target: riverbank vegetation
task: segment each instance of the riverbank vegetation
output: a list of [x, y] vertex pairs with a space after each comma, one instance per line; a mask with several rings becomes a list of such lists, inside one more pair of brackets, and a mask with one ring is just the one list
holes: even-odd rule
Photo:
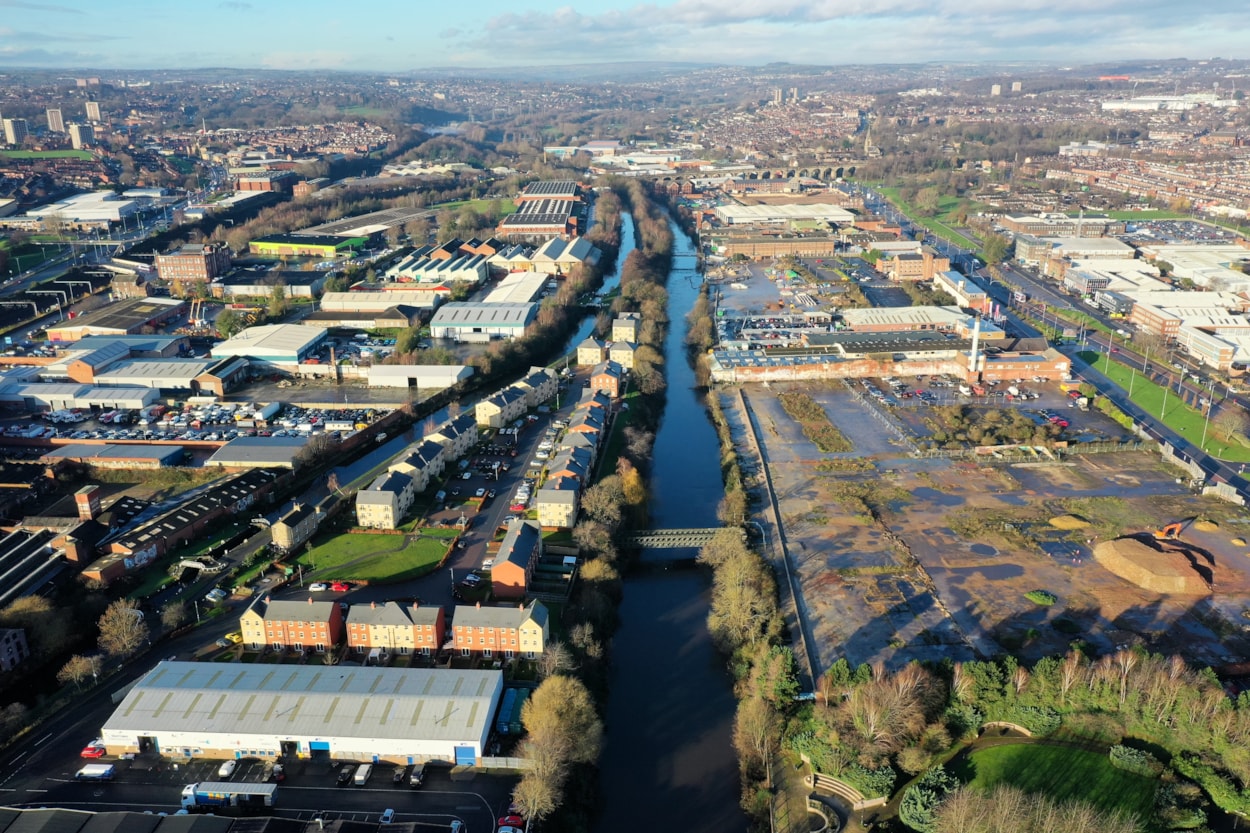
[[[623, 566], [622, 536], [629, 527], [645, 525], [648, 495], [645, 481], [651, 470], [653, 446], [665, 399], [663, 344], [669, 326], [666, 284], [674, 239], [665, 214], [644, 185], [636, 180], [609, 179], [600, 193], [597, 215], [601, 222], [610, 217], [617, 236], [603, 238], [616, 252], [619, 248], [620, 215], [625, 210], [633, 215], [637, 247], [620, 265], [621, 289], [598, 326], [608, 328], [613, 317], [634, 312], [642, 316], [632, 378], [638, 393], [629, 398], [629, 409], [614, 416], [610, 441], [619, 451], [608, 469], [606, 446], [595, 481], [582, 496], [580, 517], [571, 534], [581, 556], [577, 583], [562, 624], [569, 640], [551, 653], [566, 658], [550, 664], [549, 675], [527, 704], [523, 719], [529, 736], [520, 751], [532, 764], [513, 794], [529, 819], [556, 833], [589, 830], [600, 805], [596, 771], [601, 725], [597, 716], [607, 700], [608, 646], [616, 627]], [[547, 687], [562, 693], [557, 697], [537, 697]]]

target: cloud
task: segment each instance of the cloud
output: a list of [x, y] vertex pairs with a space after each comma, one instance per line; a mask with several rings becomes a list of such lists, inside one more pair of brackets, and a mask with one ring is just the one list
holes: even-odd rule
[[43, 66], [60, 67], [83, 66], [100, 66], [106, 61], [102, 55], [91, 53], [65, 52], [55, 52], [43, 49], [25, 49], [9, 46], [0, 45], [0, 65], [9, 66]]
[[219, 2], [218, 7], [228, 10], [235, 11], [249, 11], [254, 8], [253, 4], [248, 2], [241, 2], [238, 0], [226, 0], [223, 2]]
[[1244, 0], [1213, 0], [1177, 16], [1173, 0], [966, 0], [678, 0], [639, 3], [629, 8], [586, 13], [572, 6], [540, 11], [515, 11], [492, 16], [461, 45], [484, 63], [499, 63], [519, 38], [552, 32], [561, 39], [563, 60], [685, 60], [737, 63], [784, 61], [829, 64], [1004, 59], [1100, 60], [1135, 55], [1219, 54], [1250, 35], [1250, 24], [1244, 16]]
[[84, 14], [81, 10], [49, 3], [33, 2], [30, 0], [0, 0], [0, 8], [8, 8], [28, 10], [43, 12], [54, 12], [70, 14]]
[[125, 40], [127, 36], [119, 35], [60, 33], [37, 31], [18, 31], [5, 27], [0, 27], [0, 41], [10, 39], [22, 43], [54, 43], [58, 42], [71, 43], [92, 43], [113, 40]]

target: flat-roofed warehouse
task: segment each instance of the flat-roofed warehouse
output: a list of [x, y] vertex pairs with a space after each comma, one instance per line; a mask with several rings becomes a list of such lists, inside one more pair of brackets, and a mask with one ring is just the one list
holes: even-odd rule
[[294, 756], [329, 763], [331, 759], [386, 761], [401, 764], [438, 760], [465, 766], [480, 763], [503, 687], [502, 671], [479, 670], [219, 664], [163, 661], [136, 683], [101, 729], [101, 736], [110, 755], [149, 749], [171, 757], [222, 758]]
[[47, 329], [48, 340], [52, 342], [77, 341], [90, 335], [130, 335], [139, 333], [146, 327], [158, 328], [185, 313], [187, 309], [186, 302], [174, 299], [154, 297], [144, 297], [118, 301]]
[[296, 324], [274, 324], [249, 327], [228, 340], [215, 345], [210, 349], [214, 358], [221, 358], [235, 356], [247, 358], [255, 362], [278, 365], [294, 365], [314, 354], [327, 337], [327, 329], [301, 326]]
[[496, 338], [511, 339], [521, 337], [537, 315], [538, 305], [531, 303], [472, 303], [450, 302], [438, 308], [431, 320], [430, 326], [432, 337], [469, 342], [486, 342]]

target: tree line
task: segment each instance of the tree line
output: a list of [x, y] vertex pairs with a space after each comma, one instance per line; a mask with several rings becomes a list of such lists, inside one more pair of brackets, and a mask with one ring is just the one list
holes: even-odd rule
[[[621, 430], [624, 441], [613, 468], [603, 469], [582, 496], [580, 517], [571, 534], [583, 557], [574, 593], [565, 615], [568, 643], [551, 646], [541, 662], [544, 680], [524, 708], [522, 717], [528, 735], [520, 750], [531, 764], [513, 796], [528, 818], [554, 830], [587, 830], [599, 808], [595, 770], [602, 727], [597, 715], [607, 697], [607, 644], [617, 625], [616, 610], [620, 600], [622, 561], [621, 536], [629, 526], [645, 523], [647, 498], [646, 477], [650, 470], [654, 435], [663, 407], [663, 384], [644, 387], [635, 367], [640, 392], [616, 418], [630, 420]], [[662, 284], [668, 273], [654, 267], [667, 256], [655, 246], [671, 248], [672, 240], [653, 228], [644, 236], [641, 218], [657, 216], [645, 189], [607, 188], [600, 191], [596, 208], [597, 223], [587, 236], [607, 253], [601, 263], [614, 264], [619, 250], [622, 213], [627, 209], [634, 214], [639, 256], [620, 264], [623, 294], [614, 301], [611, 313], [638, 312], [643, 316], [639, 348], [654, 351], [656, 359], [650, 372], [663, 376], [660, 348], [668, 325]], [[563, 303], [575, 304], [580, 295], [570, 290]]]

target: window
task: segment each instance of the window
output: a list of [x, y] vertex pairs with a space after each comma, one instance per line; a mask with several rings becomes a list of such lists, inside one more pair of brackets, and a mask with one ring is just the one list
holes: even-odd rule
[[466, 657], [471, 655], [471, 649], [466, 647], [461, 649], [461, 655]]
[[489, 649], [487, 649], [483, 651], [483, 656], [487, 658], [493, 657], [492, 656], [493, 652]]
[[317, 653], [325, 653], [325, 643], [318, 642], [315, 646]]
[[276, 641], [272, 644], [273, 650], [278, 651], [282, 651], [284, 647], [282, 643]]
[[515, 652], [511, 650], [507, 650], [506, 652], [505, 650], [505, 657], [510, 659], [514, 657], [515, 653]]
[[486, 641], [484, 637], [480, 637], [479, 639], [479, 643], [480, 645], [484, 645]]

